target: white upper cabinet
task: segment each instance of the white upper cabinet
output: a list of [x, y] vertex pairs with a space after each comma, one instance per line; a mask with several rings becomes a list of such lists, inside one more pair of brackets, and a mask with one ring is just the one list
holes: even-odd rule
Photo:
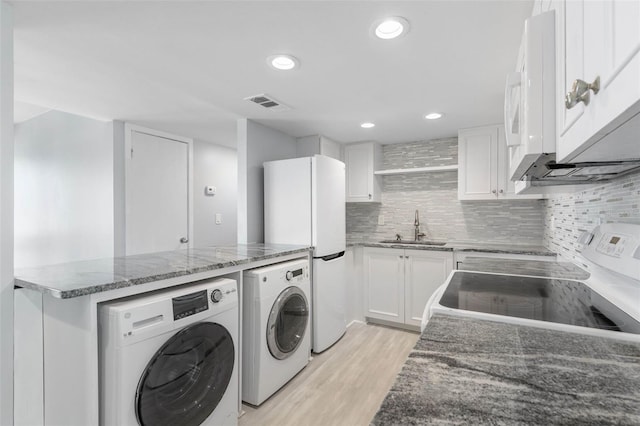
[[[559, 137], [557, 144], [557, 162], [614, 160], [636, 158], [640, 156], [640, 145], [637, 138], [639, 115], [631, 123], [616, 131], [612, 137], [607, 137], [611, 132], [640, 112], [640, 1], [620, 0], [568, 0], [553, 2], [551, 6], [556, 9], [557, 25], [557, 130]], [[584, 151], [602, 139], [602, 143], [585, 152]]]
[[344, 146], [344, 160], [346, 167], [346, 202], [381, 202], [381, 190], [380, 177], [375, 175], [374, 172], [379, 169], [382, 156], [382, 150], [379, 144], [372, 142], [353, 144]]
[[497, 199], [498, 189], [498, 175], [497, 171], [498, 165], [498, 144], [499, 130], [497, 126], [489, 126], [480, 128], [460, 130], [458, 138], [459, 167], [458, 178], [458, 199], [463, 200], [476, 200]]
[[508, 179], [509, 171], [509, 157], [504, 134], [504, 129], [502, 125], [494, 125], [460, 130], [458, 137], [458, 200], [531, 199], [542, 198], [538, 195], [516, 195], [513, 182]]

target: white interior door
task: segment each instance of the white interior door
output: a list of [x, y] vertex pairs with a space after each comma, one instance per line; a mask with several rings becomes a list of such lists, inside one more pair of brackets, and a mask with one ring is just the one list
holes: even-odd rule
[[126, 246], [125, 250], [127, 255], [173, 250], [190, 247], [191, 227], [191, 192], [190, 188], [191, 140], [175, 137], [135, 126], [128, 126], [126, 133], [125, 162], [126, 214], [125, 224], [126, 234]]

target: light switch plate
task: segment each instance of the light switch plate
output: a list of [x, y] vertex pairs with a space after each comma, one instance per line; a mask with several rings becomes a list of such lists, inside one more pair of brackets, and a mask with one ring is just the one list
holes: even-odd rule
[[218, 213], [216, 213], [215, 216], [215, 222], [218, 226], [219, 225], [222, 223], [222, 214]]
[[378, 225], [383, 225], [385, 224], [385, 220], [384, 215], [379, 215], [378, 218]]

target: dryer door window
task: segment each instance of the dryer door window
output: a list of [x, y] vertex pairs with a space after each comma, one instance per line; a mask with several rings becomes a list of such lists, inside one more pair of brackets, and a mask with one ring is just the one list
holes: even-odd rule
[[281, 360], [287, 358], [293, 354], [300, 344], [305, 334], [309, 318], [309, 309], [308, 302], [302, 290], [298, 287], [292, 286], [284, 290], [277, 298], [270, 312], [269, 319], [267, 326], [267, 341], [269, 350], [274, 357]]
[[235, 353], [232, 337], [223, 326], [210, 322], [201, 322], [182, 329], [168, 340], [154, 355], [144, 371], [137, 388], [135, 400], [136, 417], [140, 425], [199, 425], [213, 412], [225, 393], [233, 372]]

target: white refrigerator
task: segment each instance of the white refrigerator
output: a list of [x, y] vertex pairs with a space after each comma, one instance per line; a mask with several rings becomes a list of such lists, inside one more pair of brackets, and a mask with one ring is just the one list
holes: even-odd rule
[[265, 243], [310, 245], [314, 247], [312, 267], [312, 350], [317, 353], [324, 351], [340, 339], [346, 330], [346, 267], [344, 254], [346, 245], [345, 204], [345, 165], [341, 161], [322, 155], [310, 157], [264, 162], [264, 217]]

